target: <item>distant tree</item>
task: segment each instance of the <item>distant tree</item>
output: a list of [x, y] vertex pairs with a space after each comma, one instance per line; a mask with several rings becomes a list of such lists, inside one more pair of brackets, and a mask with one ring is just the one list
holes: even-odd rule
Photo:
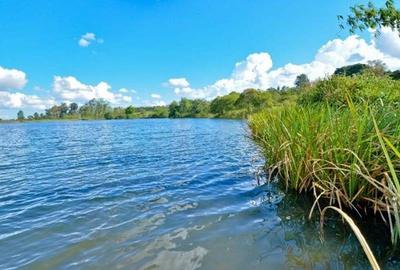
[[[168, 117], [172, 118], [191, 117], [204, 117], [208, 116], [210, 109], [210, 102], [207, 101], [202, 99], [197, 99], [191, 100], [186, 98], [182, 98], [179, 102], [173, 101], [168, 107]], [[160, 111], [159, 107], [155, 107], [159, 113]]]
[[153, 112], [151, 116], [149, 117], [156, 118], [167, 118], [169, 115], [169, 109], [167, 107], [163, 106], [158, 106], [156, 107], [155, 107]]
[[400, 70], [395, 70], [397, 71], [390, 72], [389, 75], [392, 79], [396, 80], [400, 80]]
[[264, 91], [253, 89], [246, 89], [241, 93], [239, 97], [235, 103], [235, 106], [242, 109], [246, 109], [248, 112], [252, 112], [255, 109], [261, 108], [263, 106], [268, 104], [266, 103], [270, 103], [270, 96], [266, 94], [266, 91]]
[[336, 69], [334, 73], [335, 75], [348, 76], [352, 76], [354, 75], [363, 73], [367, 68], [368, 70], [368, 65], [359, 63], [359, 64], [350, 65], [342, 67]]
[[24, 112], [21, 110], [19, 110], [17, 114], [17, 120], [22, 121], [25, 119]]
[[347, 16], [338, 15], [338, 18], [340, 23], [339, 25], [343, 30], [346, 26], [350, 28], [349, 29], [350, 33], [354, 33], [357, 31], [364, 31], [370, 29], [374, 29], [378, 30], [377, 34], [382, 27], [389, 27], [395, 30], [400, 30], [400, 10], [396, 8], [394, 0], [387, 0], [383, 8], [378, 8], [374, 5], [372, 1], [368, 1], [368, 5], [361, 4], [350, 7], [351, 14]]
[[186, 98], [182, 98], [180, 102], [179, 103], [179, 112], [181, 117], [187, 117], [191, 115], [193, 106], [192, 101]]
[[38, 113], [36, 111], [33, 116], [34, 119], [36, 120], [40, 119], [40, 117]]
[[377, 76], [384, 76], [386, 73], [387, 68], [385, 63], [379, 60], [373, 60], [375, 61], [370, 61], [366, 64], [362, 64], [360, 63], [346, 66], [339, 68], [335, 69], [334, 75], [348, 76], [352, 76], [364, 73], [366, 72], [371, 73]]
[[377, 76], [384, 76], [386, 73], [387, 67], [385, 63], [383, 61], [379, 60], [375, 60], [373, 61], [369, 61], [368, 64], [368, 70]]
[[179, 104], [175, 101], [173, 101], [169, 106], [169, 117], [171, 118], [175, 118], [179, 117]]
[[301, 74], [297, 76], [295, 82], [295, 86], [299, 88], [302, 88], [310, 85], [310, 81], [307, 75], [305, 74]]
[[112, 110], [108, 102], [102, 99], [92, 99], [79, 108], [79, 112], [82, 116], [83, 118], [92, 119], [100, 119], [104, 118], [105, 113], [109, 112], [113, 111]]
[[113, 116], [111, 112], [107, 112], [104, 114], [104, 118], [107, 120], [109, 120], [113, 119]]
[[134, 114], [135, 110], [136, 109], [132, 106], [128, 106], [125, 110], [125, 113], [127, 117], [128, 118]]
[[209, 115], [210, 109], [210, 104], [208, 101], [200, 99], [196, 99], [192, 101], [191, 116], [196, 117], [205, 117]]
[[113, 107], [112, 115], [114, 119], [122, 119], [126, 118], [126, 116], [125, 109], [121, 107], [115, 107], [114, 109]]
[[64, 118], [67, 114], [69, 110], [69, 106], [65, 103], [62, 103], [59, 107], [60, 114], [59, 115], [60, 118]]
[[210, 105], [210, 109], [211, 113], [221, 116], [223, 115], [228, 111], [234, 110], [236, 107], [235, 105], [240, 96], [240, 94], [236, 92], [232, 92], [228, 94], [228, 95], [216, 97], [211, 103]]
[[46, 118], [51, 119], [56, 119], [60, 118], [61, 112], [61, 107], [56, 105], [55, 105], [50, 108], [45, 110], [46, 114]]
[[78, 111], [78, 104], [74, 102], [72, 103], [70, 103], [69, 108], [68, 114], [71, 115], [73, 115], [77, 113]]

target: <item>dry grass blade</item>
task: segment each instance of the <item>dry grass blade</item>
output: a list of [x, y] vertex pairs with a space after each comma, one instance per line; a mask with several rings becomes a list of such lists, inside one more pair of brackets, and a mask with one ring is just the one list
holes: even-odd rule
[[376, 270], [380, 270], [380, 269], [379, 265], [366, 240], [357, 226], [351, 218], [351, 217], [346, 214], [345, 212], [338, 208], [333, 206], [327, 206], [322, 210], [321, 215], [321, 228], [322, 230], [324, 215], [326, 211], [326, 210], [331, 209], [339, 213], [343, 218], [349, 225], [359, 241], [369, 261], [372, 268], [372, 269]]

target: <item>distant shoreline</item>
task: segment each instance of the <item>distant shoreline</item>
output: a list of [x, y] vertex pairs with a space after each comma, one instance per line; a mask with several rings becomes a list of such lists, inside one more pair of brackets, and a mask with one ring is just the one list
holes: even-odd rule
[[159, 118], [154, 118], [144, 117], [142, 118], [136, 118], [114, 119], [63, 119], [53, 119], [31, 120], [25, 120], [21, 121], [17, 120], [0, 120], [0, 124], [13, 124], [32, 123], [53, 122], [67, 122], [72, 121], [70, 122], [81, 121], [109, 121], [128, 120], [142, 120], [147, 119], [145, 120], [164, 119], [176, 120], [181, 119], [210, 119], [219, 120], [217, 119], [224, 120], [247, 120], [247, 118], [240, 118], [218, 117], [191, 117], [171, 118], [167, 117]]

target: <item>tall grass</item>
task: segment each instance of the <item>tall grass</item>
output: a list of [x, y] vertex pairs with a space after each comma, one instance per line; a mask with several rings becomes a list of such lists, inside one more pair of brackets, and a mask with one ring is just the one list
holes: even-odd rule
[[341, 209], [355, 209], [360, 215], [371, 212], [381, 216], [389, 225], [391, 229], [393, 244], [399, 239], [400, 223], [399, 215], [400, 203], [400, 185], [398, 177], [400, 173], [400, 110], [396, 105], [390, 104], [386, 106], [378, 105], [370, 106], [361, 102], [354, 105], [348, 96], [346, 106], [334, 106], [328, 103], [318, 103], [271, 109], [251, 116], [249, 123], [254, 139], [261, 147], [268, 162], [271, 175], [278, 174], [287, 187], [302, 192], [311, 192], [315, 197], [317, 207], [321, 198], [326, 203], [332, 206], [337, 206]]

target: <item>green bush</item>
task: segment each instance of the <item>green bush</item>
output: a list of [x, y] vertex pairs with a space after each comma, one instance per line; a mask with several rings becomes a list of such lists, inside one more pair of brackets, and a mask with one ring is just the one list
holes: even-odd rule
[[369, 73], [365, 73], [360, 75], [351, 77], [341, 76], [333, 76], [330, 78], [318, 81], [311, 87], [305, 90], [301, 95], [298, 101], [300, 105], [325, 103], [336, 106], [347, 106], [348, 100], [349, 99], [354, 103], [367, 103], [371, 105], [379, 103], [380, 104], [385, 104], [400, 103], [400, 81], [397, 81], [387, 76], [379, 76]]

